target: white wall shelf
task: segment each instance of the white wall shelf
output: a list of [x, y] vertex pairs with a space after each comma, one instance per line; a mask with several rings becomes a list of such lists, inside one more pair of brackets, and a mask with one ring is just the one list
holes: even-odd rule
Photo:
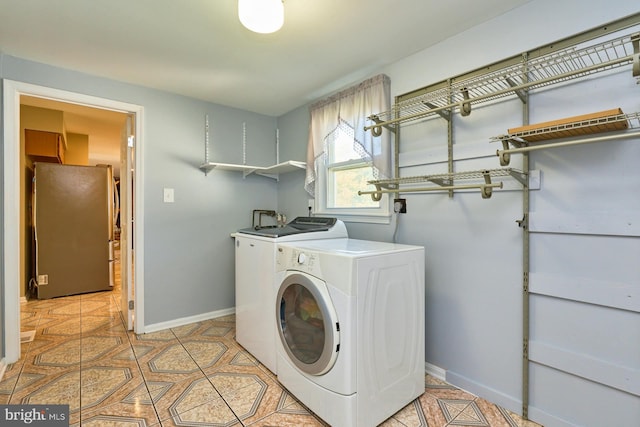
[[222, 163], [210, 162], [203, 163], [199, 168], [207, 174], [214, 169], [243, 172], [244, 177], [254, 173], [263, 176], [275, 179], [278, 179], [279, 175], [283, 173], [287, 173], [306, 168], [306, 162], [295, 161], [291, 160], [267, 167], [246, 165]]
[[276, 129], [276, 160], [277, 164], [270, 166], [255, 166], [244, 164], [246, 157], [246, 123], [243, 123], [242, 138], [243, 160], [243, 164], [237, 164], [214, 162], [209, 162], [209, 117], [205, 114], [205, 162], [198, 167], [207, 175], [211, 171], [215, 169], [230, 171], [243, 172], [243, 178], [251, 174], [256, 174], [278, 180], [280, 174], [287, 173], [302, 169], [306, 169], [306, 162], [297, 161], [291, 160], [283, 162], [279, 162], [279, 133]]

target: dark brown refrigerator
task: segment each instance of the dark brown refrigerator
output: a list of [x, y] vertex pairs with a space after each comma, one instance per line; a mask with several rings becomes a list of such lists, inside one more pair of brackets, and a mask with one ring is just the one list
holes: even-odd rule
[[33, 210], [35, 245], [35, 280], [38, 299], [43, 299], [112, 289], [113, 249], [113, 182], [111, 166], [79, 166], [50, 163], [36, 163], [34, 167]]

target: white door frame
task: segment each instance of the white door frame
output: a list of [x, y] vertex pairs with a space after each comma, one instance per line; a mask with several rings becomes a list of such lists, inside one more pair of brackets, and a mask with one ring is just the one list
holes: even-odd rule
[[144, 333], [144, 306], [143, 302], [144, 278], [143, 262], [144, 258], [144, 233], [143, 150], [143, 107], [132, 104], [5, 79], [3, 83], [4, 161], [4, 213], [4, 227], [3, 231], [4, 241], [4, 297], [3, 318], [4, 332], [3, 336], [5, 353], [4, 362], [8, 364], [16, 362], [20, 356], [20, 177], [21, 173], [20, 168], [20, 96], [24, 95], [40, 97], [97, 108], [135, 114], [136, 140], [135, 171], [136, 175], [134, 201], [134, 221], [136, 225], [133, 238], [136, 255], [134, 261], [134, 289], [136, 301], [134, 309], [134, 333]]

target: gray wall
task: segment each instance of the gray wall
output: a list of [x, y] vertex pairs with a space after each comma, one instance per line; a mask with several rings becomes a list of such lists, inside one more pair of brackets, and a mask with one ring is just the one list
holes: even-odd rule
[[[640, 241], [637, 225], [640, 221], [640, 172], [631, 163], [640, 158], [638, 139], [537, 152], [531, 155], [532, 168], [541, 171], [541, 188], [532, 192], [532, 218], [537, 224], [531, 236], [532, 294], [530, 416], [546, 426], [635, 425], [640, 417], [640, 338], [638, 305]], [[426, 362], [445, 371], [446, 380], [517, 412], [521, 409], [522, 335], [522, 233], [515, 221], [523, 218], [521, 190], [497, 191], [490, 200], [483, 200], [478, 193], [458, 192], [452, 200], [444, 193], [405, 194], [409, 212], [399, 217], [397, 241], [426, 246]], [[392, 78], [392, 96], [405, 93], [637, 12], [637, 8], [625, 1], [590, 1], [587, 8], [584, 2], [538, 0], [380, 70]], [[639, 111], [638, 88], [628, 66], [625, 71], [531, 94], [531, 123], [620, 107], [627, 113]], [[522, 103], [509, 99], [493, 105], [475, 107], [470, 117], [454, 116], [454, 156], [469, 155], [455, 162], [455, 171], [500, 167], [490, 138], [522, 124]], [[436, 119], [401, 126], [401, 174], [407, 176], [446, 171], [446, 126], [444, 120]], [[388, 225], [347, 224], [351, 237], [390, 241], [396, 220]], [[278, 119], [281, 134], [308, 127], [308, 116], [297, 110]], [[304, 204], [304, 194], [294, 201], [288, 187], [279, 187], [279, 201], [289, 205]], [[306, 146], [306, 140], [285, 140], [289, 143]], [[521, 160], [517, 155], [510, 166], [521, 167]]]

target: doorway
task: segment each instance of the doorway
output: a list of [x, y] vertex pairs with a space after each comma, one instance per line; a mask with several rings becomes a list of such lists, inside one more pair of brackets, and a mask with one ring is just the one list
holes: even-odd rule
[[[136, 224], [127, 247], [135, 247], [136, 256], [121, 260], [122, 268], [132, 272], [132, 288], [123, 287], [123, 300], [128, 300], [135, 294], [136, 304], [127, 304], [122, 307], [124, 316], [129, 320], [129, 327], [137, 333], [142, 332], [144, 322], [143, 309], [143, 264], [137, 260], [143, 260], [143, 191], [142, 178], [142, 133], [143, 107], [96, 97], [13, 81], [4, 80], [4, 228], [4, 293], [3, 322], [5, 326], [3, 337], [6, 363], [16, 362], [20, 355], [20, 289], [25, 287], [21, 272], [21, 241], [20, 230], [24, 229], [20, 206], [21, 192], [20, 107], [21, 99], [40, 99], [67, 105], [74, 109], [91, 108], [97, 111], [114, 112], [123, 114], [129, 119], [121, 137], [120, 156], [131, 159], [129, 171], [132, 197], [121, 201], [123, 210], [129, 209], [131, 221]], [[126, 312], [128, 307], [133, 308]]]

